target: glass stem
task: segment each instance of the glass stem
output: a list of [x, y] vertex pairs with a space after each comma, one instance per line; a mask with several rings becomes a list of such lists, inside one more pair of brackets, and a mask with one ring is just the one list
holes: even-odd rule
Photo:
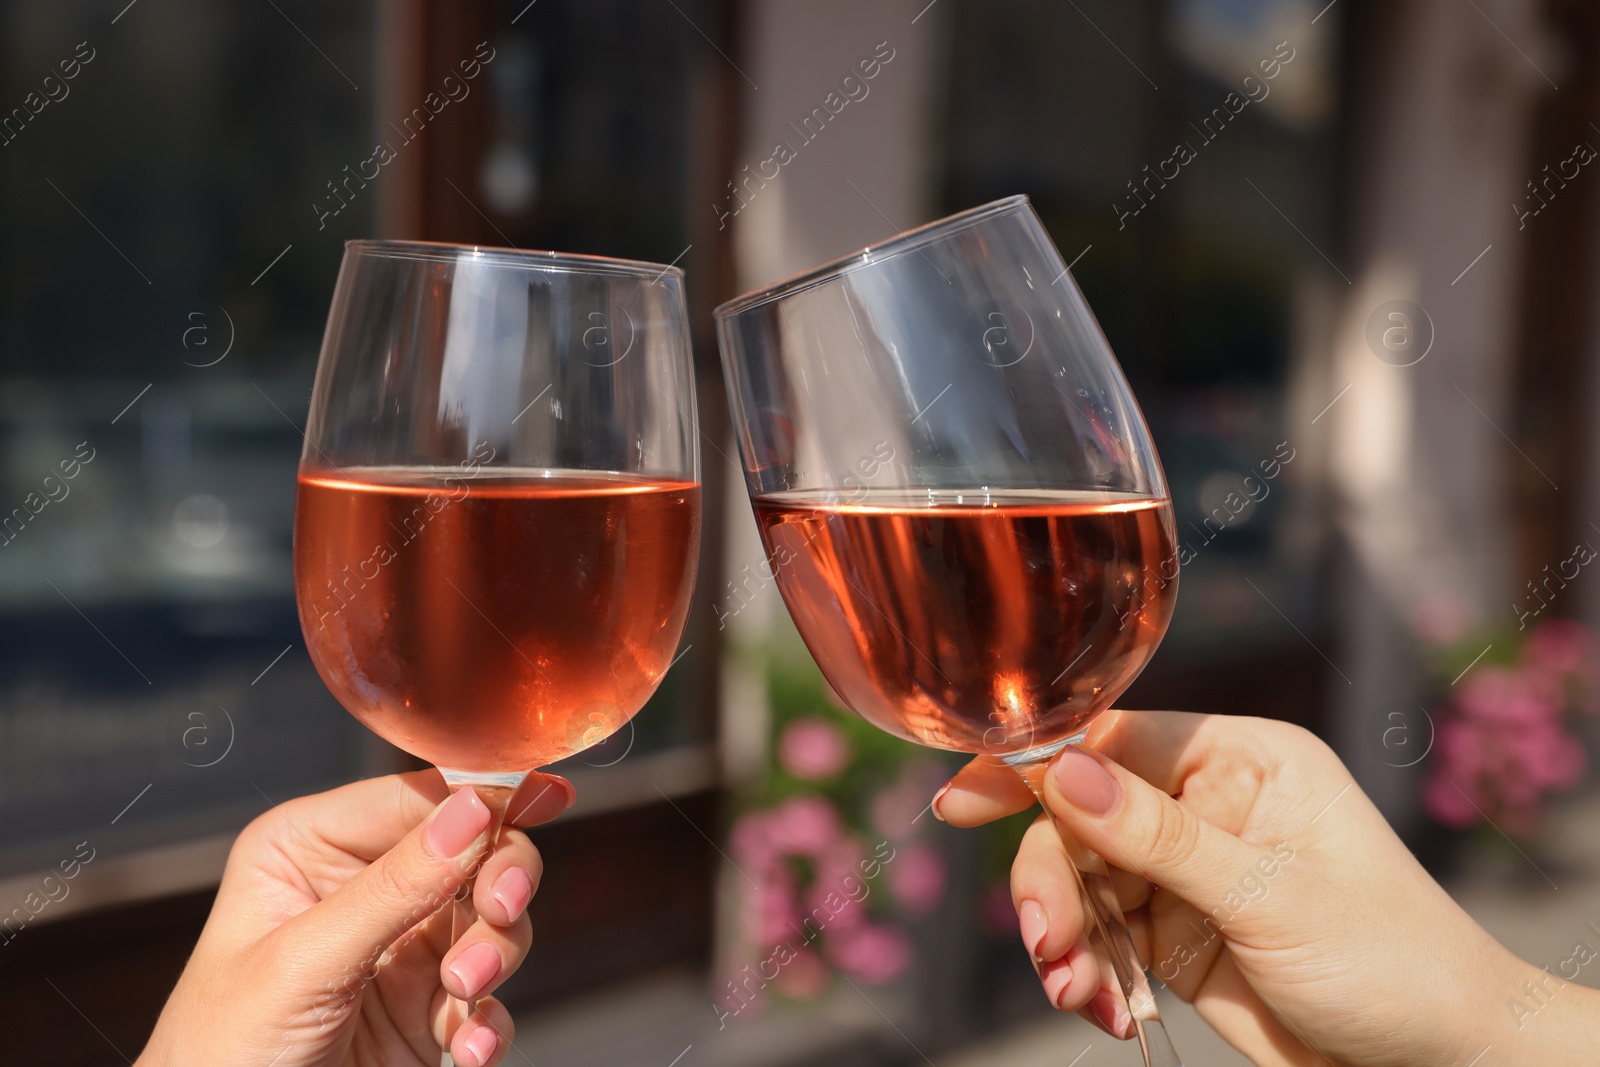
[[[453, 794], [465, 786], [471, 786], [490, 810], [489, 849], [479, 861], [484, 862], [495, 846], [508, 813], [508, 805], [526, 777], [526, 773], [478, 773], [457, 771], [440, 767], [440, 772]], [[451, 945], [456, 944], [477, 919], [473, 896], [477, 870], [475, 865], [455, 895], [445, 906], [451, 910]], [[441, 1067], [454, 1067], [448, 1047], [454, 1035], [476, 1009], [476, 1001], [448, 996], [447, 1003], [444, 1046], [441, 1057]]]
[[1022, 753], [1018, 757], [1003, 757], [1040, 801], [1071, 860], [1087, 910], [1094, 920], [1089, 939], [1102, 966], [1109, 965], [1117, 980], [1136, 1030], [1147, 1067], [1184, 1067], [1162, 1022], [1143, 964], [1138, 957], [1106, 865], [1102, 857], [1084, 847], [1042, 802], [1043, 778], [1050, 759], [1069, 743], [1081, 742], [1082, 734], [1064, 743], [1050, 746], [1048, 751]]

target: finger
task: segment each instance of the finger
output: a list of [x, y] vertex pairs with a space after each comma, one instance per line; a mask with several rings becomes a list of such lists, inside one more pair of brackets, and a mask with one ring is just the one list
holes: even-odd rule
[[1120, 906], [1126, 916], [1143, 907], [1151, 900], [1153, 889], [1150, 883], [1140, 875], [1108, 864], [1107, 870]]
[[[1107, 964], [1100, 968], [1101, 988], [1077, 1014], [1119, 1040], [1127, 1040], [1135, 1034], [1131, 1016], [1127, 1010], [1127, 1002], [1113, 970]], [[1133, 943], [1136, 957], [1142, 962], [1151, 960], [1150, 917], [1147, 906], [1124, 911], [1125, 927]], [[1091, 946], [1100, 943], [1096, 935], [1091, 940]], [[1149, 884], [1140, 880], [1148, 894], [1150, 890]], [[1102, 956], [1097, 952], [1097, 961]]]
[[480, 856], [486, 851], [492, 812], [469, 786], [438, 805], [427, 819], [320, 903], [305, 910], [276, 929], [270, 936], [283, 939], [291, 948], [284, 955], [316, 973], [337, 973], [376, 958], [398, 937], [443, 906], [469, 878]]
[[1021, 938], [1031, 959], [1037, 964], [1060, 960], [1084, 934], [1084, 920], [1079, 889], [1063, 844], [1047, 816], [1042, 812], [1025, 833], [1012, 866], [1010, 881], [1013, 903], [1018, 915]]
[[525, 915], [508, 926], [495, 925], [480, 918], [474, 922], [440, 962], [440, 982], [449, 993], [463, 1000], [472, 1000], [491, 992], [516, 970], [526, 957], [531, 940], [531, 924]]
[[1291, 747], [1279, 740], [1290, 734], [1307, 735], [1303, 729], [1284, 722], [1241, 716], [1113, 709], [1094, 719], [1083, 747], [1095, 749], [1170, 796], [1183, 793], [1192, 778], [1209, 765], [1222, 764], [1241, 773], [1263, 778], [1279, 764], [1279, 754]]
[[486, 998], [477, 1002], [474, 1013], [457, 1030], [450, 1042], [450, 1052], [458, 1067], [490, 1067], [501, 1062], [511, 1049], [514, 1027], [510, 1014], [498, 1000]]
[[1097, 989], [1079, 1014], [1111, 1036], [1119, 1040], [1126, 1040], [1133, 1036], [1134, 1029], [1131, 1015], [1127, 1008], [1125, 998], [1119, 989], [1104, 983]]
[[357, 857], [367, 864], [394, 847], [451, 794], [439, 772], [431, 769], [362, 780], [324, 793], [290, 800], [278, 807], [286, 819], [314, 841]]
[[1150, 972], [1182, 1000], [1190, 1003], [1205, 983], [1223, 948], [1224, 940], [1221, 923], [1174, 894], [1162, 891], [1153, 896], [1148, 909], [1151, 955], [1146, 957]]
[[473, 905], [478, 914], [489, 921], [502, 926], [510, 925], [523, 915], [539, 884], [542, 874], [542, 857], [526, 835], [514, 829], [503, 829], [492, 853], [478, 870], [474, 887]]
[[1099, 965], [1086, 939], [1080, 938], [1058, 959], [1043, 963], [1039, 968], [1040, 979], [1046, 996], [1054, 1008], [1060, 1011], [1078, 1011], [1095, 995], [1102, 985]]
[[538, 772], [531, 772], [513, 796], [507, 807], [505, 822], [509, 826], [532, 827], [553, 820], [575, 803], [576, 791], [571, 782], [561, 775]]
[[1027, 809], [1037, 804], [1037, 799], [1014, 769], [990, 757], [980, 756], [971, 761], [935, 795], [932, 805], [933, 814], [942, 821], [965, 827], [980, 825]]
[[1241, 871], [1254, 865], [1262, 850], [1211, 826], [1173, 798], [1095, 751], [1069, 746], [1044, 776], [1044, 801], [1074, 836], [1108, 861], [1175, 892], [1206, 912], [1219, 905]]
[[1217, 963], [1212, 976], [1194, 1002], [1195, 1009], [1202, 1019], [1253, 1063], [1291, 1064], [1325, 1062], [1319, 1054], [1312, 1058], [1298, 1034], [1288, 1029], [1274, 1010], [1266, 1004], [1240, 971], [1232, 954], [1223, 954]]

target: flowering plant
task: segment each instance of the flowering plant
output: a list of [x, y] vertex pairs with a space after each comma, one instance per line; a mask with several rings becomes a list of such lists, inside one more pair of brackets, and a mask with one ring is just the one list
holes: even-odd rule
[[1531, 837], [1542, 821], [1544, 799], [1553, 794], [1570, 790], [1580, 782], [1588, 765], [1584, 746], [1571, 725], [1583, 710], [1593, 710], [1586, 697], [1590, 689], [1593, 637], [1585, 627], [1568, 620], [1552, 619], [1533, 626], [1522, 639], [1501, 636], [1489, 646], [1501, 654], [1490, 661], [1470, 663], [1448, 687], [1449, 695], [1434, 709], [1434, 742], [1422, 788], [1423, 803], [1431, 817], [1445, 826], [1464, 829], [1488, 822], [1514, 837]]
[[811, 1000], [828, 990], [840, 973], [854, 982], [878, 984], [894, 981], [910, 968], [914, 952], [906, 924], [934, 909], [943, 895], [946, 871], [942, 854], [924, 838], [930, 819], [922, 820], [929, 799], [946, 774], [939, 759], [880, 731], [843, 709], [809, 658], [800, 663], [773, 654], [766, 670], [773, 717], [773, 741], [766, 770], [743, 797], [730, 833], [730, 857], [739, 870], [739, 964], [716, 1000], [722, 1018], [762, 1004], [768, 985], [790, 1000]]

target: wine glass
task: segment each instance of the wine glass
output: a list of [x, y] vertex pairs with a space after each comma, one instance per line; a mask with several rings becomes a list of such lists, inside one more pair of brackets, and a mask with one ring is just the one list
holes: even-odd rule
[[[681, 271], [670, 266], [597, 257], [417, 242], [354, 241], [347, 243], [315, 379], [298, 481], [294, 544], [296, 598], [309, 653], [322, 679], [348, 711], [386, 740], [437, 767], [452, 790], [474, 787], [494, 814], [496, 834], [508, 803], [528, 772], [599, 743], [627, 722], [653, 693], [674, 659], [694, 587], [701, 518], [694, 387]], [[470, 879], [456, 899], [453, 940], [472, 922]], [[455, 1002], [452, 1030], [473, 1008]]]
[[[932, 223], [721, 306], [716, 311], [719, 342], [747, 484], [772, 570], [793, 620], [830, 685], [854, 711], [889, 733], [935, 748], [994, 755], [1017, 769], [1037, 794], [1048, 759], [1085, 737], [1088, 722], [1126, 689], [1151, 657], [1171, 618], [1178, 567], [1173, 517], [1163, 474], [1144, 420], [1106, 340], [1027, 198], [1018, 195]], [[1063, 832], [1097, 923], [1099, 946], [1123, 987], [1148, 1065], [1178, 1066], [1103, 863]]]

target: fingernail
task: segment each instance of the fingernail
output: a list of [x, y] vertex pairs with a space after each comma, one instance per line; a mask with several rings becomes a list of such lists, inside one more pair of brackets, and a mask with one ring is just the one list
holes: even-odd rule
[[1074, 973], [1071, 963], [1066, 958], [1045, 963], [1039, 966], [1039, 975], [1044, 992], [1052, 1007], [1059, 1011], [1067, 1010], [1064, 1001], [1073, 981]]
[[492, 891], [493, 898], [500, 903], [505, 910], [510, 921], [519, 917], [530, 901], [533, 893], [533, 887], [527, 874], [521, 868], [513, 867], [503, 873], [496, 882]]
[[1032, 958], [1037, 962], [1042, 962], [1041, 945], [1048, 932], [1048, 916], [1042, 906], [1036, 901], [1030, 899], [1023, 901], [1018, 910], [1021, 937], [1026, 948]]
[[943, 822], [947, 821], [942, 813], [940, 805], [942, 800], [952, 787], [948, 782], [938, 790], [933, 798], [930, 806], [932, 813], [939, 821]]
[[483, 1067], [490, 1062], [497, 1048], [498, 1036], [492, 1028], [486, 1025], [480, 1027], [463, 1041], [464, 1048], [474, 1057], [474, 1063], [469, 1067]]
[[1077, 748], [1067, 747], [1058, 759], [1052, 772], [1057, 786], [1066, 800], [1090, 815], [1105, 815], [1116, 803], [1120, 794], [1119, 784], [1097, 761]]
[[1090, 1002], [1090, 1011], [1105, 1030], [1112, 1036], [1119, 1039], [1126, 1039], [1131, 1034], [1131, 1016], [1120, 998], [1113, 991], [1102, 989]]
[[457, 791], [438, 809], [426, 833], [426, 842], [430, 851], [440, 858], [452, 858], [464, 852], [487, 828], [491, 818], [491, 812], [469, 785]]
[[498, 951], [488, 942], [480, 942], [465, 949], [447, 968], [456, 980], [465, 998], [473, 998], [499, 974], [502, 964]]
[[544, 783], [527, 803], [507, 819], [510, 824], [519, 826], [528, 825], [529, 813], [539, 806], [541, 813], [534, 818], [544, 821], [543, 811], [547, 809], [547, 796], [552, 800], [559, 796], [563, 803], [563, 811], [572, 807], [576, 800], [575, 788], [570, 781], [558, 775], [550, 774], [541, 774]]

